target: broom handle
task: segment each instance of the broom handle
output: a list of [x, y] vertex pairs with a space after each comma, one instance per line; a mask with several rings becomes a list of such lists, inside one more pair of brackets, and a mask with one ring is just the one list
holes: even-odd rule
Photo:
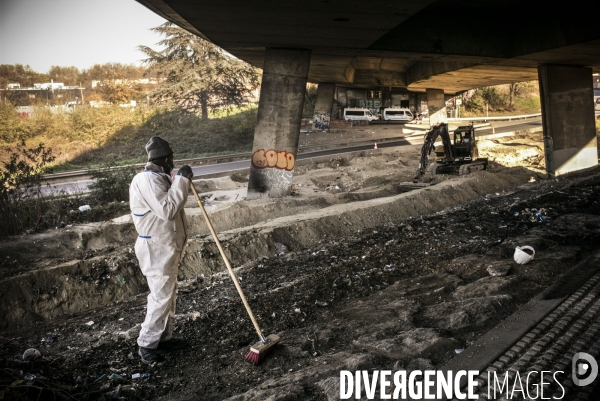
[[225, 254], [221, 244], [214, 229], [210, 220], [191, 180], [190, 181], [190, 186], [193, 192], [203, 216], [212, 235], [219, 250], [223, 260], [238, 292], [246, 309], [257, 332], [262, 342], [266, 342], [266, 340], [262, 333], [254, 315], [249, 305], [236, 276]]

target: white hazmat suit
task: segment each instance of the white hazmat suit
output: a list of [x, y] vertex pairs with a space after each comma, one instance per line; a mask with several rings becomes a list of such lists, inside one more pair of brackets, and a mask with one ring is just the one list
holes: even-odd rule
[[140, 347], [152, 349], [156, 349], [160, 341], [169, 340], [172, 335], [175, 310], [178, 266], [187, 236], [187, 226], [184, 209], [191, 180], [179, 175], [172, 178], [164, 172], [163, 168], [149, 161], [144, 171], [135, 176], [130, 186], [130, 205], [134, 223], [139, 236], [135, 245], [135, 250], [142, 273], [146, 276], [150, 291], [148, 297], [147, 312], [137, 342]]

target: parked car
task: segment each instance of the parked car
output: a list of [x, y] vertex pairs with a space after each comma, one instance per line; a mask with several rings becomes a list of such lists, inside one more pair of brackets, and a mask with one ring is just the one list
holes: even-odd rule
[[68, 109], [73, 109], [78, 106], [81, 106], [82, 104], [81, 102], [71, 101], [67, 101], [63, 106], [63, 108]]
[[407, 108], [385, 108], [383, 112], [383, 121], [400, 121], [407, 122], [411, 121], [415, 119], [415, 115]]
[[373, 114], [369, 109], [363, 108], [345, 108], [344, 111], [344, 120], [349, 121], [369, 121], [378, 120], [379, 118], [378, 116]]

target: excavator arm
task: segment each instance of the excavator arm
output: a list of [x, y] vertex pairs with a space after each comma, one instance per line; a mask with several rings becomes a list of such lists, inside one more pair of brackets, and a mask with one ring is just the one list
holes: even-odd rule
[[447, 124], [443, 123], [440, 123], [428, 131], [424, 139], [424, 144], [421, 150], [421, 154], [419, 166], [417, 170], [415, 178], [413, 180], [414, 183], [422, 182], [422, 180], [426, 170], [429, 157], [435, 146], [435, 142], [438, 137], [441, 137], [445, 155], [446, 161], [450, 163], [454, 161], [454, 156]]

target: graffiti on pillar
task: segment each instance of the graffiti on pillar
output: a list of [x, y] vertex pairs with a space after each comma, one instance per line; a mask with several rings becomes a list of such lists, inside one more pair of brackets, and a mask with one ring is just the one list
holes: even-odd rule
[[330, 116], [329, 112], [316, 112], [313, 117], [313, 121], [314, 127], [315, 129], [328, 130], [330, 125]]
[[277, 151], [273, 149], [266, 150], [260, 149], [253, 153], [251, 161], [252, 166], [258, 169], [272, 168], [288, 171], [294, 170], [295, 162], [295, 157], [293, 153], [282, 151]]
[[263, 168], [265, 169], [255, 170], [254, 173], [256, 175], [255, 180], [260, 183], [265, 187], [271, 189], [282, 189], [287, 190], [291, 188], [293, 181], [293, 171], [282, 170], [275, 168]]

